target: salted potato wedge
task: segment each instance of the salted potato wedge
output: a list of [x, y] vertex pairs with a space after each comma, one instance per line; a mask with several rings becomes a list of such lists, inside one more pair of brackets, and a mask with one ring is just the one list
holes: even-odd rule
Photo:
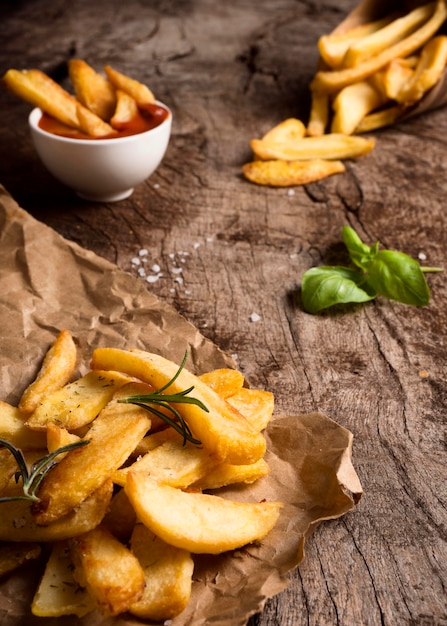
[[111, 399], [116, 391], [122, 386], [130, 381], [130, 378], [117, 372], [91, 371], [56, 391], [44, 397], [33, 413], [28, 418], [26, 425], [33, 430], [45, 430], [48, 424], [52, 422], [69, 430], [74, 430], [91, 423]]
[[45, 396], [62, 387], [69, 381], [73, 374], [76, 366], [77, 354], [77, 350], [71, 333], [64, 328], [58, 335], [56, 339], [46, 354], [42, 364], [34, 381], [26, 388], [21, 397], [19, 402], [18, 407], [23, 414], [28, 414], [32, 413]]
[[360, 122], [367, 114], [385, 104], [386, 98], [374, 85], [367, 81], [360, 81], [342, 89], [333, 100], [332, 107], [334, 114], [331, 125], [331, 132], [351, 135]]
[[117, 90], [121, 90], [125, 92], [135, 100], [139, 106], [143, 106], [147, 104], [155, 103], [155, 97], [151, 90], [146, 85], [116, 70], [109, 65], [106, 65], [104, 70], [108, 79]]
[[446, 67], [447, 61], [447, 36], [443, 35], [439, 35], [426, 43], [421, 52], [419, 61], [410, 79], [402, 85], [396, 96], [396, 100], [406, 106], [410, 106], [420, 100], [428, 90], [438, 83]]
[[[33, 515], [30, 502], [17, 500], [1, 503], [0, 530], [0, 541], [33, 542], [48, 542], [62, 540], [86, 532], [99, 524], [107, 511], [113, 491], [113, 483], [109, 478], [94, 492], [80, 504], [78, 508], [51, 524], [44, 526], [37, 524]], [[2, 492], [2, 496], [17, 495], [22, 491], [17, 489], [6, 492]]]
[[288, 118], [269, 130], [262, 138], [265, 141], [277, 142], [286, 141], [294, 141], [305, 136], [306, 132], [306, 128], [304, 124], [301, 120], [294, 118]]
[[221, 464], [205, 474], [201, 479], [191, 485], [191, 490], [199, 490], [203, 491], [216, 489], [227, 486], [239, 483], [245, 483], [250, 484], [263, 477], [269, 475], [270, 469], [264, 458], [255, 463], [248, 465], [241, 465]]
[[243, 387], [244, 381], [244, 376], [240, 371], [229, 368], [220, 368], [203, 374], [199, 376], [199, 379], [210, 387], [222, 398], [227, 398], [238, 392]]
[[272, 160], [276, 159], [288, 161], [307, 161], [316, 159], [335, 160], [354, 158], [367, 154], [373, 149], [375, 142], [373, 138], [364, 138], [348, 136], [341, 134], [332, 133], [317, 137], [306, 137], [294, 143], [279, 143], [275, 144], [267, 143], [262, 140], [255, 139], [251, 140], [250, 145], [253, 151], [257, 157], [263, 160]]
[[44, 432], [37, 432], [32, 430], [25, 424], [25, 420], [21, 412], [18, 408], [0, 400], [0, 438], [4, 439], [8, 441], [18, 448], [24, 451], [36, 449], [41, 449], [45, 448], [46, 442], [46, 437]]
[[69, 550], [68, 542], [62, 541], [53, 544], [44, 572], [31, 604], [31, 611], [33, 615], [41, 617], [58, 617], [68, 615], [75, 615], [82, 617], [95, 609], [95, 604], [86, 589], [81, 587], [73, 577], [73, 564]]
[[252, 425], [258, 432], [264, 430], [267, 426], [273, 414], [274, 406], [274, 398], [273, 393], [265, 390], [252, 389], [244, 387], [227, 399], [227, 401], [243, 415]]
[[[208, 412], [193, 404], [184, 404], [178, 405], [179, 410], [193, 433], [212, 454], [218, 460], [237, 464], [254, 462], [264, 455], [266, 448], [265, 438], [259, 433], [231, 406], [196, 376], [184, 368], [166, 391], [170, 393], [177, 393], [193, 386], [192, 396], [201, 401], [207, 407]], [[93, 353], [91, 364], [92, 369], [116, 369], [130, 376], [134, 376], [158, 389], [164, 386], [177, 374], [178, 365], [158, 355], [139, 350], [128, 351], [112, 348], [97, 348]]]
[[85, 438], [89, 441], [89, 444], [71, 451], [49, 471], [41, 483], [38, 493], [40, 501], [34, 506], [34, 515], [36, 523], [44, 525], [59, 519], [75, 508], [107, 479], [125, 462], [136, 445], [150, 427], [150, 419], [146, 410], [132, 405], [120, 404], [116, 401], [111, 401], [94, 421]]
[[125, 489], [140, 521], [168, 544], [196, 553], [219, 554], [261, 539], [270, 532], [277, 521], [282, 504], [278, 502], [244, 503], [231, 501], [212, 495], [185, 492], [165, 485], [161, 485], [139, 472], [130, 472], [127, 477]]
[[81, 59], [70, 59], [68, 63], [69, 76], [73, 85], [76, 96], [80, 103], [81, 103], [104, 121], [109, 122], [114, 112], [116, 105], [116, 97], [115, 90], [111, 83], [103, 76], [95, 71], [88, 63]]
[[142, 597], [130, 606], [130, 612], [140, 618], [161, 621], [172, 619], [186, 608], [191, 595], [192, 579], [194, 563], [189, 552], [169, 545], [156, 536], [142, 524], [137, 524], [132, 534], [131, 541], [131, 549], [140, 562], [145, 574], [145, 587]]
[[134, 554], [116, 538], [112, 534], [105, 526], [99, 525], [94, 529], [70, 540], [70, 554], [75, 567], [74, 577], [88, 592], [103, 613], [114, 616], [127, 611], [132, 604], [140, 598], [144, 590], [145, 578], [143, 570]]
[[272, 160], [254, 161], [243, 165], [242, 171], [246, 179], [256, 184], [277, 187], [288, 187], [308, 184], [345, 171], [345, 165], [339, 160], [314, 159], [295, 161], [290, 161], [279, 158], [273, 158]]
[[18, 542], [13, 542], [9, 543], [0, 544], [0, 577], [1, 577], [17, 569], [28, 561], [37, 559], [41, 553], [41, 548], [38, 543], [30, 542], [16, 543]]

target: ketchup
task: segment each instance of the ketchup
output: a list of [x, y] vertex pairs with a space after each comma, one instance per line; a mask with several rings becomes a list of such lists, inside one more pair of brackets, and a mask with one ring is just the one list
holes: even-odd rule
[[115, 130], [113, 134], [108, 135], [98, 138], [94, 138], [76, 129], [67, 126], [45, 112], [39, 121], [38, 126], [43, 130], [50, 133], [70, 138], [97, 140], [124, 137], [142, 133], [152, 129], [160, 125], [168, 117], [169, 113], [165, 108], [159, 105], [150, 103], [139, 107], [138, 111], [138, 115], [128, 122], [120, 124]]

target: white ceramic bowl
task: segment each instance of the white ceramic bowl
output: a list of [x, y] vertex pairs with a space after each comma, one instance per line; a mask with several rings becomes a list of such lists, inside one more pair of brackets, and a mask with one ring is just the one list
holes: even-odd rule
[[68, 138], [50, 133], [40, 128], [38, 124], [43, 112], [37, 107], [29, 114], [29, 124], [32, 138], [36, 151], [44, 165], [54, 177], [72, 189], [81, 197], [88, 200], [102, 202], [114, 202], [130, 196], [136, 186], [148, 178], [158, 167], [166, 151], [171, 133], [172, 113], [164, 103], [157, 102], [169, 112], [167, 118], [158, 126], [142, 133], [124, 137], [97, 140]]

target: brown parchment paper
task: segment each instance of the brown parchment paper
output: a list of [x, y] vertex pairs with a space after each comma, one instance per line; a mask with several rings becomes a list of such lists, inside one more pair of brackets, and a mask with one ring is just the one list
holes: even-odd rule
[[[0, 399], [14, 404], [37, 370], [46, 350], [61, 328], [69, 328], [79, 345], [81, 370], [88, 364], [92, 349], [97, 346], [137, 347], [159, 353], [179, 363], [187, 347], [190, 352], [189, 368], [199, 373], [218, 367], [234, 365], [232, 360], [172, 308], [159, 300], [136, 278], [90, 252], [66, 240], [22, 210], [0, 185]], [[321, 521], [336, 518], [352, 510], [363, 492], [351, 460], [352, 434], [325, 415], [316, 413], [303, 415], [275, 415], [266, 433], [271, 474], [250, 487], [228, 489], [222, 494], [242, 501], [281, 500], [285, 505], [276, 527], [262, 543], [216, 557], [203, 555], [196, 558], [192, 598], [184, 613], [169, 623], [173, 626], [199, 625], [244, 626], [251, 615], [261, 610], [266, 600], [288, 586], [285, 575], [298, 565], [303, 557], [305, 539]], [[74, 616], [52, 619], [32, 617], [29, 608], [44, 563], [31, 563], [0, 583], [0, 623], [4, 626], [136, 626], [147, 623], [126, 615], [115, 618], [105, 618], [95, 612], [81, 619]]]
[[[427, 0], [363, 0], [336, 28], [333, 32], [345, 32], [356, 26], [373, 21], [394, 13], [406, 13], [419, 6], [427, 4]], [[447, 103], [447, 70], [445, 70], [442, 79], [425, 95], [419, 103], [402, 112], [402, 115], [397, 119], [406, 119], [430, 110], [443, 106]], [[440, 30], [444, 35], [447, 31], [446, 24], [445, 23]]]

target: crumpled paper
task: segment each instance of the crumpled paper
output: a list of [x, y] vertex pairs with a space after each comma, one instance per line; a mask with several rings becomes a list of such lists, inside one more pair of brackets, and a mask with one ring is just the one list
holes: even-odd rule
[[[406, 13], [414, 9], [419, 6], [427, 4], [428, 0], [364, 0], [360, 4], [356, 6], [342, 22], [335, 28], [333, 32], [345, 32], [359, 25], [377, 20], [384, 16], [399, 12]], [[407, 119], [433, 109], [443, 106], [447, 103], [447, 70], [445, 70], [441, 79], [417, 104], [403, 111], [398, 120]], [[439, 30], [445, 34], [446, 24]]]
[[[179, 363], [187, 348], [190, 355], [187, 367], [198, 374], [219, 367], [235, 366], [232, 359], [199, 333], [195, 327], [148, 291], [141, 281], [94, 254], [63, 238], [20, 208], [0, 185], [0, 400], [16, 403], [23, 389], [33, 378], [47, 349], [61, 328], [69, 328], [78, 344], [80, 355], [79, 371], [87, 367], [93, 348], [98, 346], [135, 347], [159, 353]], [[218, 557], [202, 555], [196, 557], [192, 598], [186, 610], [171, 622], [171, 626], [201, 625], [228, 626], [245, 626], [250, 616], [261, 611], [266, 599], [287, 588], [286, 574], [295, 568], [303, 558], [305, 539], [321, 521], [336, 518], [352, 510], [362, 495], [362, 488], [351, 460], [352, 434], [325, 415], [315, 413], [303, 415], [275, 415], [266, 433], [271, 474], [249, 487], [225, 489], [222, 494], [242, 501], [281, 500], [285, 505], [277, 525], [264, 541]], [[0, 583], [0, 623], [4, 626], [52, 625], [57, 626], [134, 626], [151, 624], [126, 615], [107, 619], [95, 612], [81, 619], [74, 616], [46, 619], [31, 616], [29, 608], [41, 571], [42, 563], [30, 563]]]

